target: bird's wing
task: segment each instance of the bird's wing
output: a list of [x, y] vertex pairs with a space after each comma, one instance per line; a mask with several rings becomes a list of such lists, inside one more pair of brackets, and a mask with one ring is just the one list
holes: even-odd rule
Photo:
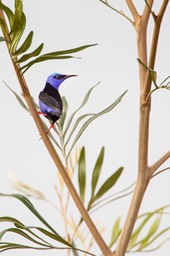
[[40, 102], [41, 100], [46, 106], [47, 104], [47, 107], [51, 108], [51, 112], [54, 111], [55, 111], [60, 114], [61, 114], [62, 110], [62, 102], [61, 97], [59, 97], [56, 99], [51, 96], [50, 96], [46, 93], [45, 92], [41, 92], [39, 95]]

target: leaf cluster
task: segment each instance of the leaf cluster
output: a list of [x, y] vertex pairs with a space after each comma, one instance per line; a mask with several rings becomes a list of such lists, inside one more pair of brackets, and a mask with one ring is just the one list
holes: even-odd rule
[[[137, 223], [135, 228], [131, 236], [127, 251], [130, 252], [145, 252], [154, 251], [161, 247], [163, 244], [169, 240], [169, 238], [167, 238], [162, 241], [155, 247], [150, 248], [154, 243], [166, 233], [170, 231], [170, 227], [167, 227], [161, 230], [160, 229], [161, 220], [164, 214], [168, 214], [165, 212], [170, 206], [166, 205], [151, 212], [145, 213], [138, 216]], [[112, 232], [111, 238], [109, 246], [111, 249], [118, 239], [121, 232], [120, 219], [120, 215], [116, 220], [113, 227]], [[151, 222], [150, 226], [149, 222]]]
[[[58, 138], [54, 137], [52, 133], [50, 131], [49, 134], [50, 138], [51, 138], [60, 151], [62, 152], [65, 159], [68, 159], [72, 151], [76, 144], [87, 128], [93, 121], [103, 115], [104, 115], [114, 109], [121, 101], [127, 92], [128, 91], [126, 91], [119, 96], [115, 101], [105, 108], [97, 113], [88, 113], [78, 116], [76, 120], [75, 119], [76, 114], [86, 105], [89, 99], [90, 95], [93, 90], [99, 83], [97, 83], [97, 84], [89, 89], [79, 107], [69, 116], [68, 115], [69, 105], [65, 97], [62, 97], [63, 107], [63, 111], [62, 115], [54, 127], [54, 131], [56, 134]], [[5, 83], [5, 80], [4, 82], [8, 89], [12, 92], [23, 109], [29, 112], [28, 108], [20, 96]], [[43, 120], [44, 129], [47, 130], [47, 126]], [[35, 105], [37, 109], [37, 111], [39, 111], [39, 107], [35, 102]]]
[[[2, 197], [9, 197], [14, 198], [18, 200], [26, 206], [26, 208], [47, 228], [45, 228], [38, 226], [27, 226], [22, 223], [22, 222], [15, 218], [7, 216], [0, 217], [0, 223], [2, 222], [6, 222], [10, 224], [12, 223], [13, 227], [8, 228], [1, 231], [0, 234], [0, 253], [8, 250], [19, 249], [35, 249], [39, 250], [58, 249], [67, 249], [75, 250], [86, 253], [86, 254], [95, 255], [88, 252], [86, 252], [78, 248], [77, 248], [69, 242], [65, 240], [62, 236], [58, 234], [55, 230], [42, 216], [30, 201], [29, 199], [19, 194], [4, 194], [0, 193], [1, 198]], [[7, 233], [12, 233], [20, 236], [33, 243], [33, 245], [21, 244], [20, 244], [13, 242], [2, 242], [2, 240]], [[54, 244], [50, 242], [48, 242], [48, 238], [49, 239], [55, 242]], [[56, 242], [65, 246], [61, 247], [63, 246], [58, 246], [58, 244], [55, 244]]]
[[[30, 31], [24, 40], [23, 36], [26, 26], [26, 17], [23, 10], [23, 0], [15, 0], [15, 8], [14, 12], [7, 6], [0, 1], [0, 7], [6, 15], [9, 23], [9, 29], [6, 23], [3, 18], [0, 18], [0, 24], [2, 29], [5, 33], [6, 37], [0, 37], [0, 42], [6, 41], [11, 56], [14, 62], [19, 68], [22, 74], [24, 73], [31, 67], [35, 64], [49, 60], [60, 59], [64, 59], [73, 58], [72, 54], [83, 50], [89, 47], [96, 45], [94, 44], [86, 45], [67, 50], [57, 51], [50, 52], [45, 54], [41, 54], [45, 44], [42, 43], [35, 49], [31, 51], [28, 51], [32, 44], [34, 32]], [[24, 43], [20, 43], [21, 39], [23, 39], [23, 42]]]

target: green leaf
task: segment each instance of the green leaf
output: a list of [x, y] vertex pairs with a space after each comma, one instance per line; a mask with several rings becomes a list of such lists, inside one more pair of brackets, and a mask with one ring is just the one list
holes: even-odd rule
[[0, 193], [0, 196], [5, 197], [11, 197], [16, 199], [23, 203], [40, 221], [54, 233], [54, 234], [59, 235], [50, 225], [41, 215], [34, 206], [28, 199], [29, 198], [24, 197], [23, 195], [17, 194], [6, 194]]
[[120, 215], [115, 222], [112, 230], [112, 235], [111, 240], [109, 246], [110, 249], [115, 243], [119, 237], [119, 236], [121, 232], [120, 223], [120, 219], [121, 220]]
[[[41, 52], [44, 46], [43, 42], [41, 45], [40, 43], [40, 47], [39, 45], [35, 50], [30, 53], [24, 55], [16, 62], [21, 63], [27, 61], [28, 59], [34, 57], [38, 56]], [[28, 66], [26, 65], [22, 67], [20, 68], [22, 69], [26, 67]]]
[[155, 219], [149, 230], [147, 236], [146, 234], [145, 238], [138, 242], [139, 243], [141, 244], [138, 249], [139, 250], [141, 250], [146, 247], [149, 241], [157, 231], [160, 225], [161, 215], [159, 217]]
[[18, 244], [14, 243], [4, 242], [0, 242], [0, 253], [8, 250], [15, 249], [39, 249], [41, 248], [36, 248], [31, 246]]
[[22, 19], [23, 13], [23, 5], [22, 0], [15, 0], [15, 10], [14, 17], [12, 25], [10, 34], [12, 33], [17, 29], [18, 25], [20, 25]]
[[52, 239], [56, 240], [57, 241], [70, 247], [72, 247], [72, 245], [61, 237], [59, 234], [54, 234], [48, 231], [43, 228], [39, 227], [36, 227], [37, 231], [38, 229], [39, 231]]
[[0, 19], [0, 24], [1, 28], [5, 30], [6, 32], [7, 30], [7, 28], [5, 23], [3, 19], [1, 17]]
[[63, 108], [63, 112], [62, 115], [58, 121], [59, 127], [60, 125], [61, 130], [63, 130], [63, 128], [66, 118], [68, 110], [68, 103], [65, 97], [62, 97]]
[[6, 86], [14, 95], [18, 101], [19, 103], [24, 109], [25, 110], [29, 112], [30, 112], [26, 105], [25, 104], [17, 93], [8, 86], [4, 80], [2, 80], [3, 82]]
[[20, 22], [18, 24], [14, 31], [12, 32], [11, 37], [12, 42], [11, 45], [10, 51], [12, 55], [15, 54], [15, 53], [17, 49], [18, 44], [22, 36], [25, 29], [26, 23], [26, 18], [24, 14], [22, 14], [22, 18]]
[[18, 50], [14, 53], [12, 54], [15, 56], [19, 55], [27, 51], [31, 45], [33, 36], [33, 31], [31, 31], [28, 35], [24, 42], [23, 43]]
[[90, 47], [98, 45], [96, 44], [91, 44], [89, 45], [85, 45], [80, 47], [74, 48], [67, 50], [58, 51], [52, 52], [42, 55], [42, 56], [46, 57], [51, 56], [55, 57], [68, 54], [75, 53], [83, 50]]
[[[100, 82], [99, 82], [94, 86], [90, 88], [90, 89], [85, 96], [81, 104], [78, 108], [78, 109], [74, 111], [72, 115], [70, 117], [66, 126], [64, 133], [65, 136], [72, 122], [75, 115], [79, 110], [85, 106], [89, 99], [89, 97], [92, 91], [95, 87], [99, 85]], [[75, 128], [73, 129], [72, 130], [72, 134], [73, 132]], [[68, 140], [66, 144], [70, 141]]]
[[165, 233], [169, 231], [170, 231], [170, 227], [169, 227], [167, 228], [166, 228], [162, 230], [150, 240], [149, 241], [148, 243], [147, 241], [147, 245], [146, 243], [145, 248], [149, 246], [154, 242], [156, 241], [154, 240], [156, 240]]
[[7, 39], [1, 36], [0, 37], [0, 42], [5, 42], [3, 41], [9, 42]]
[[104, 154], [105, 150], [103, 146], [100, 152], [94, 167], [92, 175], [92, 182], [91, 186], [92, 190], [92, 196], [90, 197], [93, 197], [95, 192], [96, 188], [98, 182], [102, 167], [104, 158]]
[[44, 57], [44, 56], [37, 57], [36, 59], [21, 67], [21, 69], [24, 69], [23, 74], [32, 66], [37, 63], [38, 63], [50, 60], [61, 59], [66, 59], [73, 58], [72, 56], [66, 55], [64, 56], [56, 56], [58, 57], [48, 56]]
[[4, 217], [0, 217], [0, 222], [10, 222], [14, 224], [14, 225], [18, 227], [18, 226], [23, 227], [24, 225], [24, 224], [20, 222], [20, 221], [15, 218], [7, 216], [2, 216]]
[[12, 28], [13, 24], [14, 17], [14, 13], [12, 12], [10, 8], [9, 8], [0, 1], [0, 8], [4, 11], [7, 16], [8, 20], [10, 24], [10, 28]]
[[78, 162], [78, 176], [79, 190], [81, 199], [84, 204], [85, 195], [86, 181], [86, 165], [85, 152], [85, 148], [83, 147], [80, 153], [80, 156]]
[[156, 88], [158, 87], [157, 82], [156, 84], [157, 76], [157, 72], [153, 70], [146, 65], [139, 59], [137, 57], [138, 62], [147, 70], [149, 71], [151, 79], [153, 82]]
[[[62, 51], [51, 52], [40, 56], [35, 59], [36, 60], [31, 61], [22, 67], [21, 68], [21, 69], [25, 69], [24, 72], [26, 72], [30, 67], [36, 63], [43, 62], [48, 60], [61, 59], [73, 58], [74, 57], [70, 55], [66, 55], [66, 54], [75, 53], [85, 49], [89, 47], [95, 46], [97, 44], [93, 44], [91, 45], [87, 45], [76, 48], [71, 49]], [[18, 61], [18, 62], [22, 62], [20, 61], [22, 60]]]
[[106, 180], [100, 188], [94, 197], [94, 201], [98, 200], [100, 198], [114, 186], [122, 173], [123, 169], [123, 167], [120, 167], [119, 169]]
[[[65, 143], [65, 146], [67, 146], [67, 145], [71, 139], [78, 126], [81, 122], [82, 120], [90, 116], [94, 116], [96, 114], [92, 113], [87, 113], [89, 114], [85, 114], [79, 117], [76, 121], [73, 127], [72, 128], [72, 129]], [[69, 156], [73, 147], [73, 144], [69, 152], [67, 158]]]
[[46, 245], [44, 244], [40, 242], [39, 242], [30, 236], [25, 232], [20, 229], [16, 228], [9, 228], [7, 229], [6, 229], [0, 232], [0, 239], [1, 241], [3, 237], [6, 233], [11, 232], [12, 232], [21, 236], [32, 242], [42, 246]]
[[75, 138], [74, 139], [69, 151], [67, 157], [69, 156], [73, 148], [88, 126], [97, 118], [109, 112], [120, 103], [123, 97], [127, 92], [126, 90], [121, 96], [117, 98], [117, 100], [110, 105], [110, 106], [99, 112], [95, 114], [88, 114], [93, 116], [89, 118], [83, 125], [78, 132]]

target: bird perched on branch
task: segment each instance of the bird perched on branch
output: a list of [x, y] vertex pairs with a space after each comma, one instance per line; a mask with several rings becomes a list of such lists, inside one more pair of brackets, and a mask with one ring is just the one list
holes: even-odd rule
[[41, 111], [37, 113], [42, 114], [52, 122], [50, 126], [47, 131], [48, 134], [50, 130], [53, 127], [55, 122], [59, 119], [62, 114], [63, 105], [62, 104], [62, 100], [58, 90], [61, 83], [68, 78], [75, 76], [77, 75], [65, 75], [57, 73], [52, 73], [47, 79], [45, 87], [40, 93], [39, 96], [39, 106]]

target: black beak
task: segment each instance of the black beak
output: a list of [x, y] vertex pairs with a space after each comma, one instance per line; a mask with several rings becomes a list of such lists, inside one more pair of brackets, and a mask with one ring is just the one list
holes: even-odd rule
[[66, 74], [65, 79], [76, 76], [78, 75], [67, 75]]

